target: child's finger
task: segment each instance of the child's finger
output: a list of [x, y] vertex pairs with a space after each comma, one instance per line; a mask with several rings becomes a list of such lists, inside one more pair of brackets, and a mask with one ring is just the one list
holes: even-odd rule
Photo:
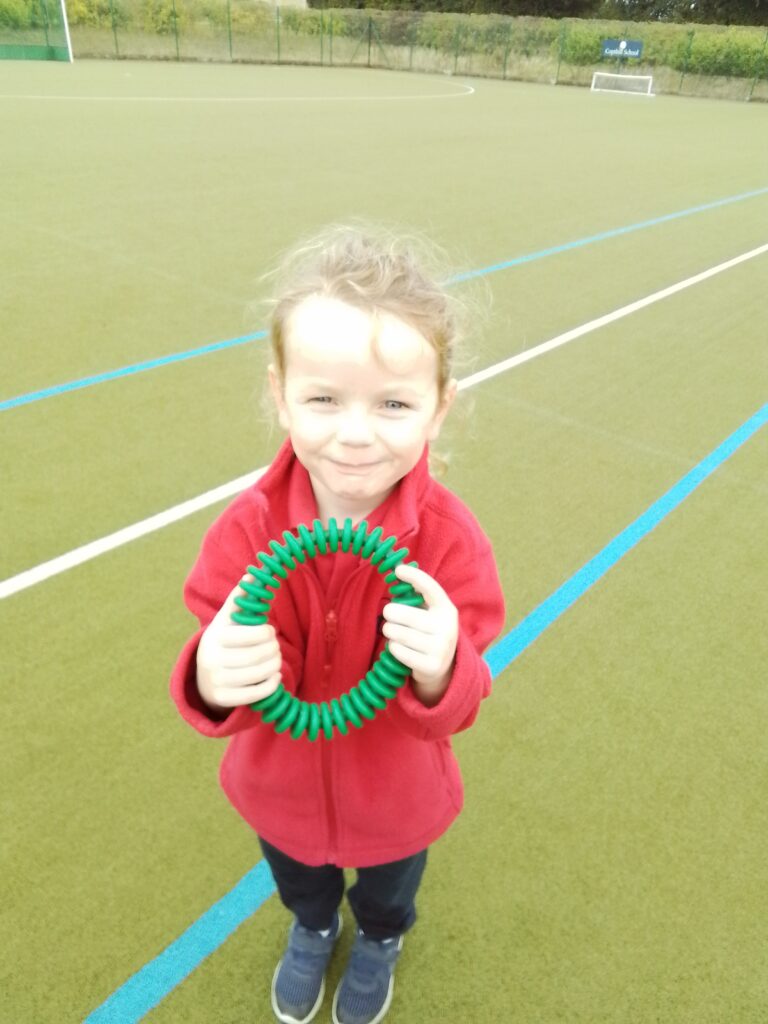
[[261, 644], [250, 646], [240, 646], [234, 647], [222, 646], [218, 663], [222, 668], [233, 669], [259, 665], [280, 657], [280, 647], [276, 640], [271, 640]]
[[217, 688], [222, 687], [233, 687], [250, 686], [262, 683], [280, 671], [281, 665], [280, 657], [276, 657], [259, 664], [232, 668], [219, 668], [215, 676]]
[[390, 653], [414, 673], [421, 673], [427, 675], [431, 675], [435, 673], [435, 659], [430, 655], [420, 651], [416, 651], [409, 647], [398, 642], [390, 642]]
[[242, 583], [250, 581], [250, 576], [246, 575], [233, 588], [227, 596], [216, 616], [230, 621], [232, 613], [243, 611], [236, 602], [236, 598], [242, 598], [247, 596], [245, 591], [242, 586]]
[[418, 607], [391, 602], [385, 606], [382, 612], [385, 622], [405, 626], [423, 631], [428, 631], [433, 618], [428, 608]]
[[227, 648], [248, 648], [267, 643], [275, 638], [275, 631], [273, 626], [268, 623], [256, 625], [243, 625], [234, 623], [230, 624], [222, 623], [217, 630], [217, 635], [220, 645]]
[[397, 643], [414, 651], [425, 653], [433, 648], [433, 635], [406, 625], [400, 625], [387, 622], [382, 628], [382, 633], [390, 642], [390, 650], [392, 643]]
[[275, 674], [267, 679], [254, 685], [216, 688], [216, 703], [223, 707], [237, 707], [257, 702], [271, 695], [277, 688], [281, 680], [279, 674]]
[[436, 580], [422, 569], [406, 564], [396, 566], [395, 573], [401, 581], [411, 584], [415, 590], [423, 596], [428, 607], [434, 607], [450, 601], [447, 594]]

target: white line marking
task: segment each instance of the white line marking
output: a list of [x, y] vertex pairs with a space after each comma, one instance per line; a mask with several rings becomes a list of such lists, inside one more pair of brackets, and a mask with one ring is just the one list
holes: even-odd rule
[[263, 103], [286, 102], [329, 102], [338, 101], [347, 102], [434, 99], [453, 98], [475, 94], [475, 88], [468, 85], [460, 85], [460, 91], [433, 94], [355, 95], [322, 96], [314, 95], [288, 96], [224, 97], [118, 96], [102, 96], [43, 94], [0, 94], [0, 99], [111, 102], [209, 103]]
[[[235, 495], [254, 483], [269, 467], [263, 467], [172, 508], [85, 545], [0, 582], [0, 599], [5, 598], [139, 538], [167, 526], [220, 501]], [[752, 250], [605, 315], [459, 381], [459, 389], [463, 390], [564, 345], [587, 334], [760, 255], [768, 253], [768, 243]]]
[[72, 568], [182, 519], [227, 498], [232, 497], [257, 481], [268, 470], [265, 466], [160, 513], [87, 544], [0, 582], [0, 600]]
[[759, 247], [625, 306], [573, 329], [535, 347], [527, 350], [463, 379], [459, 384], [459, 390], [472, 386], [533, 359], [640, 310], [768, 251], [768, 243]]

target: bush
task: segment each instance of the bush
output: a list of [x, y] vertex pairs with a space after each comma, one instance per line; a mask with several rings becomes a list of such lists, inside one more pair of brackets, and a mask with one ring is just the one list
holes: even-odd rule
[[589, 23], [583, 23], [574, 28], [570, 26], [563, 41], [562, 58], [564, 62], [574, 65], [581, 66], [593, 65], [601, 61], [601, 43], [603, 36], [599, 29], [588, 27]]
[[[231, 7], [231, 23], [232, 29], [242, 35], [250, 35], [263, 37], [275, 32], [275, 8], [265, 3], [245, 3], [240, 0], [233, 0]], [[227, 10], [225, 0], [207, 0], [205, 8], [208, 19], [215, 25], [222, 26], [227, 25]]]
[[67, 13], [69, 21], [72, 25], [80, 25], [96, 27], [111, 27], [113, 14], [116, 25], [124, 25], [128, 22], [126, 14], [118, 0], [112, 0], [112, 9], [108, 0], [68, 0], [67, 7]]
[[22, 29], [30, 26], [30, 8], [21, 0], [0, 0], [0, 26], [15, 29]]
[[161, 36], [174, 34], [177, 29], [182, 27], [188, 20], [184, 9], [179, 6], [174, 9], [173, 0], [145, 0], [142, 7], [143, 13], [143, 26], [146, 32], [153, 32]]
[[323, 30], [324, 24], [324, 16], [323, 11], [305, 10], [291, 7], [281, 8], [281, 26], [288, 31], [309, 36], [319, 36]]
[[0, 27], [5, 27], [13, 29], [40, 28], [50, 24], [61, 25], [60, 9], [56, 0], [52, 0], [46, 5], [40, 0], [0, 0]]
[[561, 22], [554, 19], [515, 18], [511, 20], [513, 31], [514, 51], [527, 57], [549, 53], [554, 48], [558, 48], [561, 32]]
[[414, 41], [416, 46], [450, 52], [455, 46], [456, 21], [459, 16], [451, 14], [428, 13], [419, 19]]
[[761, 60], [762, 49], [753, 42], [737, 33], [730, 31], [720, 33], [699, 31], [694, 35], [687, 70], [691, 73], [716, 76], [752, 78], [758, 73]]

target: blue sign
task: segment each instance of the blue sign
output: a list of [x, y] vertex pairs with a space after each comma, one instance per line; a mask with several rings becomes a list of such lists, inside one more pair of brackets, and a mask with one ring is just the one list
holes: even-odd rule
[[618, 39], [606, 39], [602, 41], [602, 49], [601, 53], [602, 57], [619, 58], [638, 58], [642, 56], [643, 45], [642, 41]]

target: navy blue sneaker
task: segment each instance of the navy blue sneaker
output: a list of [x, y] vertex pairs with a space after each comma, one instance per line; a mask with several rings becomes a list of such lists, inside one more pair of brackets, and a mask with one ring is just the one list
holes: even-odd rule
[[271, 995], [272, 1008], [278, 1020], [287, 1024], [306, 1024], [314, 1018], [321, 1006], [325, 990], [325, 972], [335, 944], [342, 930], [342, 917], [337, 913], [333, 924], [327, 934], [305, 928], [295, 921], [290, 929], [286, 951], [273, 976]]
[[332, 1011], [333, 1024], [379, 1024], [386, 1014], [392, 1001], [394, 985], [394, 969], [403, 946], [403, 935], [387, 940], [371, 940], [358, 930], [348, 967], [334, 996]]

